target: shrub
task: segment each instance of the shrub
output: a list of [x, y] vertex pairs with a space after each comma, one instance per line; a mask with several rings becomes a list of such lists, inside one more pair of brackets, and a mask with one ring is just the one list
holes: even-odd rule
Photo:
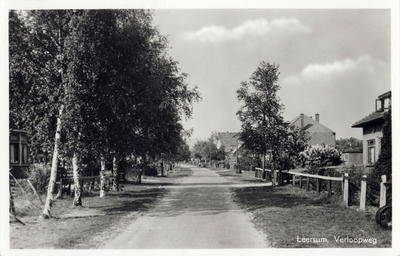
[[147, 176], [156, 176], [158, 175], [157, 166], [154, 164], [148, 164], [150, 165], [145, 165], [144, 170], [144, 175]]
[[29, 179], [37, 191], [37, 192], [42, 194], [46, 192], [49, 183], [51, 171], [51, 167], [46, 165], [40, 164], [34, 164], [29, 167], [30, 174]]
[[315, 145], [309, 146], [303, 151], [299, 155], [299, 161], [303, 167], [308, 166], [315, 166], [319, 167], [334, 166], [340, 165], [343, 161], [342, 161], [340, 152], [336, 148], [325, 145], [319, 145]]

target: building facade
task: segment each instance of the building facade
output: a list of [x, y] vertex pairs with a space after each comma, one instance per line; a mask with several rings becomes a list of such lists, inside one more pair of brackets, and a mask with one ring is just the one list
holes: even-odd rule
[[303, 114], [303, 113], [296, 117], [290, 122], [290, 126], [294, 126], [299, 128], [303, 128], [304, 130], [308, 132], [311, 138], [308, 142], [308, 145], [315, 145], [320, 144], [320, 145], [324, 144], [335, 148], [336, 142], [336, 133], [319, 122], [319, 114], [315, 114], [315, 120], [311, 117], [307, 116]]
[[379, 156], [380, 150], [380, 140], [382, 137], [382, 133], [384, 122], [383, 118], [385, 113], [390, 109], [391, 103], [391, 90], [379, 96], [378, 97], [375, 102], [375, 111], [352, 125], [352, 128], [362, 128], [363, 136], [363, 164], [367, 166], [372, 166], [377, 160]]

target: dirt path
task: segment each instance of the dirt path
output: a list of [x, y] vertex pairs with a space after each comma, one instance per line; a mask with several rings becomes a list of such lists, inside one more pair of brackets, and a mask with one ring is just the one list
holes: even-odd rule
[[269, 246], [265, 236], [258, 232], [254, 227], [245, 211], [241, 210], [232, 200], [228, 186], [233, 184], [225, 178], [206, 168], [191, 168], [195, 173], [177, 186], [170, 187], [171, 191], [161, 202], [145, 215], [126, 228], [126, 231], [115, 239], [105, 244], [102, 249], [203, 249], [226, 248], [265, 248]]

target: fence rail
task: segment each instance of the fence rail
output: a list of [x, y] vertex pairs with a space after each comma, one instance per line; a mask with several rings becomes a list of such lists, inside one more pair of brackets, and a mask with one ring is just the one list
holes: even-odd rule
[[[305, 169], [297, 169], [297, 171], [281, 171], [281, 176], [290, 176], [285, 180], [289, 181], [291, 175], [292, 177], [293, 186], [298, 182], [301, 189], [303, 186], [303, 177], [307, 178], [306, 179], [306, 188], [308, 192], [310, 189], [310, 179], [316, 179], [316, 184], [315, 189], [317, 193], [320, 193], [321, 191], [322, 180], [326, 181], [327, 185], [328, 193], [331, 194], [332, 192], [332, 181], [337, 182], [341, 182], [341, 188], [344, 202], [346, 206], [348, 206], [349, 198], [349, 181], [357, 181], [361, 182], [359, 187], [361, 191], [360, 196], [360, 209], [364, 212], [366, 205], [366, 188], [368, 182], [376, 182], [380, 183], [380, 195], [372, 195], [379, 198], [379, 207], [382, 207], [386, 205], [386, 199], [387, 187], [391, 186], [391, 182], [387, 182], [387, 176], [382, 174], [381, 179], [374, 178], [370, 178], [365, 175], [361, 177], [349, 177], [348, 173], [343, 173], [342, 177], [323, 176], [314, 174], [302, 173]], [[283, 177], [279, 177], [279, 170], [273, 171], [269, 169], [262, 170], [264, 169], [256, 167], [255, 170], [255, 177], [260, 179], [266, 181], [270, 178], [273, 185], [276, 184], [278, 179], [283, 180]]]

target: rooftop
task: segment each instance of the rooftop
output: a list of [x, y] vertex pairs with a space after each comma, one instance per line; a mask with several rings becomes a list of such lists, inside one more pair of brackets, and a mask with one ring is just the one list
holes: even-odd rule
[[385, 112], [374, 112], [360, 120], [354, 124], [353, 123], [352, 128], [358, 128], [363, 127], [367, 124], [383, 118]]

